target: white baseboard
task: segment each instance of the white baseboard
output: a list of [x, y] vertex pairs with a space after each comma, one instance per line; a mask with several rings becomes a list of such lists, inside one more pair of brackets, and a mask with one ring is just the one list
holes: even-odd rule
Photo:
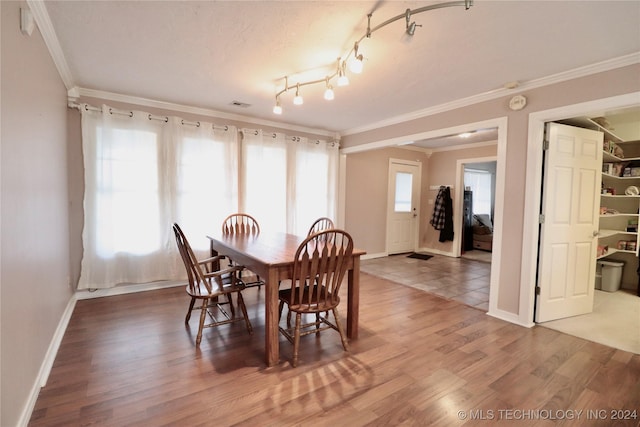
[[500, 310], [490, 308], [487, 314], [491, 316], [523, 327], [530, 328], [536, 325], [534, 324], [536, 323], [530, 322], [523, 323], [518, 315]]
[[382, 253], [370, 254], [366, 254], [361, 256], [361, 260], [365, 260], [370, 259], [380, 258], [388, 256], [388, 253], [384, 252]]
[[28, 399], [19, 418], [18, 426], [22, 427], [26, 427], [29, 422], [38, 397], [40, 389], [46, 385], [53, 364], [76, 304], [76, 296], [72, 295], [63, 313], [52, 338], [42, 363], [37, 377], [33, 385]]
[[91, 290], [81, 290], [75, 292], [76, 299], [81, 300], [118, 295], [141, 292], [179, 286], [185, 286], [187, 282], [181, 281], [160, 281], [141, 284], [133, 284], [121, 285], [110, 288]]

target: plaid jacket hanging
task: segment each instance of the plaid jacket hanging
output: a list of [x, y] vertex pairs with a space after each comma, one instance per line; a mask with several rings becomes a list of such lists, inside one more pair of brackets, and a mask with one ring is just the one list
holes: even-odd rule
[[441, 186], [437, 195], [435, 202], [434, 210], [431, 218], [430, 223], [436, 230], [442, 230], [445, 225], [445, 187]]

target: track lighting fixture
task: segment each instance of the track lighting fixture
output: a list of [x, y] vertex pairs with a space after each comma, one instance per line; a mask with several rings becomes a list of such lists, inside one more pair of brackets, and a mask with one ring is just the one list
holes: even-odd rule
[[334, 99], [334, 95], [333, 86], [329, 83], [329, 79], [327, 76], [326, 81], [326, 88], [324, 94], [324, 99], [327, 100], [332, 100]]
[[346, 69], [346, 63], [345, 61], [341, 61], [339, 57], [338, 62], [338, 69], [337, 73], [338, 73], [337, 85], [340, 86], [346, 86], [349, 84], [349, 80], [346, 74], [345, 67]]
[[349, 67], [352, 72], [356, 74], [358, 74], [362, 73], [363, 67], [363, 55], [358, 53], [358, 50], [359, 46], [358, 42], [355, 42], [353, 52], [354, 50], [354, 56], [351, 62]]
[[298, 83], [296, 87], [296, 92], [295, 96], [293, 100], [293, 104], [296, 105], [302, 105], [304, 101], [303, 100], [302, 96], [299, 94], [299, 90], [300, 84]]
[[293, 102], [296, 105], [303, 105], [303, 99], [300, 93], [300, 87], [303, 86], [324, 83], [326, 87], [324, 94], [325, 100], [331, 100], [335, 97], [331, 80], [336, 78], [338, 87], [349, 85], [349, 79], [346, 73], [346, 65], [348, 60], [350, 71], [356, 74], [362, 73], [364, 56], [359, 51], [359, 44], [365, 37], [369, 39], [374, 32], [400, 19], [405, 19], [405, 31], [409, 36], [413, 36], [417, 27], [423, 26], [410, 21], [412, 16], [423, 12], [447, 7], [462, 6], [467, 10], [473, 5], [473, 0], [461, 0], [429, 5], [412, 10], [408, 9], [402, 14], [392, 17], [371, 29], [371, 20], [372, 14], [366, 15], [368, 20], [366, 33], [355, 42], [353, 48], [344, 57], [338, 58], [337, 63], [336, 71], [332, 74], [316, 80], [302, 81], [295, 84], [289, 85], [288, 81], [288, 77], [285, 77], [285, 87], [276, 93], [276, 103], [273, 108], [274, 114], [282, 114], [282, 108], [280, 104], [280, 96], [289, 90], [295, 88], [296, 90]]
[[415, 32], [416, 27], [420, 27], [423, 25], [418, 25], [414, 22], [416, 21], [410, 23], [411, 14], [411, 10], [407, 9], [405, 13], [406, 24], [406, 28], [405, 30], [408, 35], [413, 36]]
[[273, 108], [273, 113], [279, 115], [283, 114], [282, 113], [282, 108], [280, 103], [280, 99], [281, 98], [277, 97], [275, 106]]

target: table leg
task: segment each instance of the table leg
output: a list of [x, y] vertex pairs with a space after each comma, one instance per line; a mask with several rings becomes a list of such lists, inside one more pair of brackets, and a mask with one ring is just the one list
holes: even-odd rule
[[278, 297], [278, 282], [275, 271], [270, 270], [265, 285], [265, 342], [266, 362], [267, 366], [275, 366], [279, 361], [279, 339], [278, 318], [279, 314], [278, 309], [279, 302]]
[[348, 287], [347, 310], [347, 337], [351, 339], [355, 339], [358, 337], [359, 311], [359, 284], [360, 262], [360, 257], [358, 256], [353, 258], [353, 265], [352, 269], [348, 271]]

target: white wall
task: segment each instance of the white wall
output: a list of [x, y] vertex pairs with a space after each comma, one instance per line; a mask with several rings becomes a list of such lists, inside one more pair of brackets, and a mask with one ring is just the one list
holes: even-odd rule
[[0, 178], [1, 252], [0, 265], [1, 333], [1, 426], [20, 426], [28, 421], [34, 394], [39, 390], [40, 373], [59, 324], [72, 297], [72, 291], [68, 284], [69, 268], [66, 126], [66, 91], [37, 27], [31, 36], [22, 34], [19, 27], [21, 7], [27, 7], [25, 2], [1, 1], [1, 113]]

